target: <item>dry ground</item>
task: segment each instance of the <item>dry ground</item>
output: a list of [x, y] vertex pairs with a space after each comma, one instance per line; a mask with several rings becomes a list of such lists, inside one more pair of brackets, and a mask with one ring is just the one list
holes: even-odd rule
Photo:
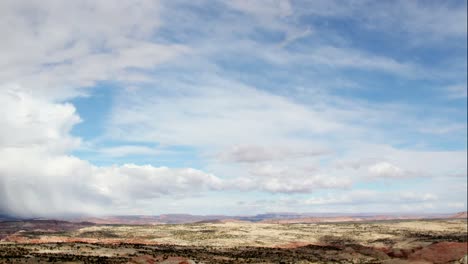
[[0, 263], [45, 263], [50, 262], [87, 263], [462, 263], [467, 253], [467, 219], [454, 220], [416, 220], [368, 222], [300, 224], [266, 224], [245, 222], [211, 223], [168, 225], [80, 225], [75, 228], [60, 229], [61, 222], [52, 227], [18, 226], [12, 231], [12, 226], [2, 229], [11, 231], [0, 241]]

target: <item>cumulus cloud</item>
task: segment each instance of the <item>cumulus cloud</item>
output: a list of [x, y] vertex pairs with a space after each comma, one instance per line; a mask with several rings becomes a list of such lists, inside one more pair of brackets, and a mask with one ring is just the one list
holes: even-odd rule
[[2, 126], [0, 133], [0, 185], [2, 189], [0, 211], [28, 214], [32, 211], [38, 212], [43, 209], [45, 214], [58, 208], [62, 209], [67, 208], [65, 203], [69, 202], [79, 208], [85, 204], [88, 199], [100, 201], [98, 193], [94, 192], [92, 187], [86, 184], [89, 180], [89, 171], [86, 167], [87, 162], [66, 155], [67, 152], [79, 145], [80, 140], [69, 135], [70, 129], [81, 119], [76, 115], [74, 107], [68, 104], [54, 104], [32, 96], [20, 90], [20, 86], [10, 87], [2, 86], [0, 90], [0, 101], [7, 111], [3, 112], [0, 116], [0, 122]]
[[[108, 133], [111, 138], [130, 141], [139, 140], [161, 143], [167, 145], [183, 145], [194, 146], [208, 158], [215, 157], [208, 165], [209, 171], [233, 181], [232, 185], [244, 190], [258, 189], [273, 193], [305, 193], [328, 188], [336, 189], [349, 188], [357, 181], [372, 179], [380, 180], [385, 179], [404, 180], [411, 177], [439, 177], [460, 172], [465, 174], [466, 160], [466, 151], [417, 151], [394, 148], [387, 144], [368, 144], [375, 132], [370, 127], [379, 128], [371, 122], [380, 123], [385, 115], [384, 111], [369, 112], [364, 109], [347, 104], [348, 112], [328, 106], [306, 106], [295, 101], [236, 83], [203, 78], [201, 79], [190, 80], [201, 84], [204, 89], [189, 89], [184, 82], [169, 82], [171, 88], [177, 87], [177, 93], [168, 92], [165, 88], [148, 90], [143, 88], [131, 93], [125, 93], [114, 110], [113, 117]], [[341, 168], [327, 165], [328, 158], [333, 163], [342, 163]], [[340, 161], [333, 155], [323, 155], [340, 152]], [[234, 163], [230, 165], [217, 164], [222, 162]], [[319, 143], [309, 138], [320, 138]], [[260, 166], [256, 163], [266, 163]]]
[[[0, 180], [0, 211], [18, 215], [55, 215], [71, 213], [99, 213], [128, 212], [137, 205], [151, 212], [157, 201], [173, 201], [220, 191], [230, 191], [237, 194], [249, 191], [289, 195], [303, 195], [326, 189], [341, 192], [351, 188], [354, 183], [371, 178], [404, 182], [410, 176], [426, 176], [433, 185], [416, 195], [405, 192], [357, 192], [349, 195], [316, 197], [303, 204], [302, 211], [310, 206], [346, 204], [346, 199], [360, 203], [375, 200], [385, 203], [436, 203], [441, 196], [451, 196], [442, 202], [460, 205], [459, 199], [466, 195], [466, 150], [434, 151], [427, 148], [416, 150], [392, 147], [405, 144], [406, 134], [417, 133], [466, 137], [466, 125], [446, 118], [446, 114], [437, 112], [447, 122], [437, 122], [428, 114], [421, 118], [417, 108], [382, 102], [375, 104], [351, 97], [336, 95], [334, 88], [359, 81], [346, 78], [348, 69], [370, 72], [388, 73], [399, 80], [450, 78], [451, 67], [442, 73], [411, 58], [362, 50], [314, 23], [299, 25], [304, 17], [339, 17], [380, 33], [394, 27], [415, 45], [420, 37], [432, 46], [434, 40], [458, 39], [466, 36], [466, 9], [437, 3], [426, 5], [401, 1], [386, 3], [319, 1], [310, 2], [274, 0], [260, 1], [232, 1], [215, 4], [212, 17], [195, 10], [205, 10], [204, 1], [184, 5], [177, 1], [143, 1], [137, 0], [60, 2], [62, 1], [6, 1], [0, 2], [0, 34], [9, 37], [0, 43]], [[106, 147], [96, 144], [90, 152], [113, 158], [125, 158], [132, 155], [157, 155], [159, 150], [142, 145], [147, 142], [169, 148], [182, 146], [192, 149], [204, 170], [133, 164], [97, 165], [72, 153], [81, 147], [91, 145], [72, 133], [73, 127], [82, 121], [70, 99], [85, 95], [101, 81], [130, 88], [113, 91], [114, 100], [104, 135], [94, 135], [121, 145]], [[452, 99], [466, 97], [466, 86], [463, 81], [451, 80], [445, 83], [463, 83], [446, 89]], [[448, 181], [457, 192], [432, 194], [429, 190], [439, 187], [441, 179]], [[461, 60], [462, 72], [466, 72], [466, 61]], [[387, 196], [399, 198], [380, 198], [379, 193]], [[362, 9], [371, 10], [361, 17]]]
[[189, 168], [179, 169], [173, 169], [165, 167], [144, 166], [131, 164], [98, 167], [72, 156], [62, 155], [53, 155], [44, 152], [32, 153], [30, 149], [14, 150], [2, 150], [0, 152], [2, 159], [0, 163], [0, 183], [2, 191], [0, 195], [0, 212], [23, 216], [43, 216], [86, 213], [91, 214], [111, 213], [119, 207], [128, 207], [133, 203], [143, 200], [149, 200], [165, 196], [176, 197], [192, 196], [206, 190], [220, 190], [222, 181], [213, 175]]
[[[96, 166], [69, 153], [80, 146], [80, 139], [70, 135], [71, 128], [81, 120], [71, 104], [53, 102], [31, 96], [19, 86], [4, 86], [0, 90], [0, 102], [6, 107], [8, 115], [0, 114], [0, 122], [3, 128], [0, 132], [0, 184], [2, 191], [0, 195], [0, 212], [23, 216], [47, 216], [80, 213], [98, 214], [112, 211], [114, 207], [125, 207], [138, 201], [149, 200], [166, 196], [175, 197], [182, 197], [194, 195], [204, 191], [235, 190], [257, 190], [286, 193], [310, 192], [320, 188], [342, 188], [350, 183], [335, 178], [284, 170], [278, 171], [258, 168], [252, 175], [262, 175], [262, 177], [238, 177], [234, 179], [224, 180], [212, 174], [190, 168], [172, 168], [130, 164], [107, 166]], [[144, 147], [123, 146], [106, 149], [112, 155], [123, 155], [145, 153], [154, 150]], [[291, 154], [289, 150], [271, 158], [283, 158], [283, 155]], [[292, 152], [293, 156], [299, 154]]]
[[297, 165], [290, 164], [288, 165], [281, 165], [273, 163], [253, 165], [250, 170], [250, 177], [243, 178], [244, 187], [251, 188], [258, 188], [273, 193], [309, 193], [321, 189], [342, 189], [351, 187], [352, 183], [351, 178], [343, 175], [327, 175], [311, 166]]
[[222, 181], [215, 176], [192, 168], [177, 169], [173, 169], [165, 167], [156, 167], [149, 165], [142, 166], [131, 164], [126, 164], [121, 166], [105, 167], [98, 168], [97, 177], [101, 179], [100, 186], [101, 190], [116, 199], [123, 196], [128, 196], [128, 200], [137, 199], [145, 199], [156, 198], [162, 195], [192, 195], [197, 192], [204, 190], [214, 190], [222, 188]]
[[108, 197], [100, 192], [99, 187], [94, 184], [93, 168], [90, 164], [75, 157], [64, 155], [56, 155], [42, 151], [35, 151], [29, 148], [15, 149], [0, 149], [0, 185], [2, 190], [0, 194], [0, 212], [20, 216], [41, 216], [80, 213], [97, 213], [112, 202]]
[[32, 97], [18, 86], [0, 88], [0, 102], [5, 109], [0, 116], [2, 127], [0, 134], [0, 212], [24, 216], [40, 216], [79, 213], [89, 213], [93, 214], [106, 212], [105, 208], [120, 205], [127, 205], [139, 199], [151, 199], [166, 195], [192, 195], [203, 190], [216, 190], [221, 188], [222, 181], [215, 176], [192, 168], [174, 169], [165, 167], [141, 166], [131, 164], [110, 166], [95, 166], [68, 153], [79, 145], [81, 139], [70, 136], [70, 130], [80, 119], [72, 105], [64, 103], [55, 103]]
[[75, 137], [70, 136], [69, 132], [74, 125], [81, 121], [74, 108], [71, 104], [52, 104], [43, 99], [33, 97], [30, 93], [23, 91], [20, 86], [12, 84], [0, 85], [0, 103], [2, 106], [2, 110], [0, 114], [0, 122], [2, 126], [0, 133], [0, 148], [36, 148], [51, 152], [57, 152], [62, 153], [72, 148], [77, 147], [80, 143], [80, 139]]

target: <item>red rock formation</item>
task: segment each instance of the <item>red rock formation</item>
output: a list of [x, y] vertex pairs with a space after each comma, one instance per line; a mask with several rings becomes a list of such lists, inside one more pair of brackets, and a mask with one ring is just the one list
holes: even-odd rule
[[450, 217], [451, 218], [463, 219], [467, 219], [468, 217], [468, 212], [464, 211], [466, 212], [460, 212]]
[[462, 259], [468, 252], [468, 242], [440, 242], [428, 246], [417, 251], [411, 254], [407, 259], [416, 261], [419, 260], [423, 260], [428, 261], [432, 263], [448, 263]]

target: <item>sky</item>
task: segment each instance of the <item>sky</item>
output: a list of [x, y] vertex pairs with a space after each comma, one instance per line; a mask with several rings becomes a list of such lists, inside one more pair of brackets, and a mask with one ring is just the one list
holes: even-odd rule
[[348, 213], [449, 213], [467, 210], [467, 1], [271, 0], [194, 1], [94, 0], [71, 1], [49, 0], [0, 0], [0, 145], [0, 214], [28, 217], [52, 217], [68, 215], [152, 215], [170, 213], [248, 215], [267, 212]]

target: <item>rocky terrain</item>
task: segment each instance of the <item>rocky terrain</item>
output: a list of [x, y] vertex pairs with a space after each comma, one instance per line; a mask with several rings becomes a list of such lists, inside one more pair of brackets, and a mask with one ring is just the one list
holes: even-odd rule
[[88, 222], [77, 223], [49, 220], [11, 221], [0, 222], [0, 263], [177, 263], [181, 264], [186, 263], [465, 263], [467, 256], [467, 219], [454, 219], [403, 220], [315, 223], [285, 223], [287, 224], [235, 221], [203, 222], [188, 224], [142, 225], [97, 224]]
[[468, 212], [464, 211], [466, 212], [460, 212], [454, 215], [450, 216], [450, 218], [466, 219], [468, 218]]

